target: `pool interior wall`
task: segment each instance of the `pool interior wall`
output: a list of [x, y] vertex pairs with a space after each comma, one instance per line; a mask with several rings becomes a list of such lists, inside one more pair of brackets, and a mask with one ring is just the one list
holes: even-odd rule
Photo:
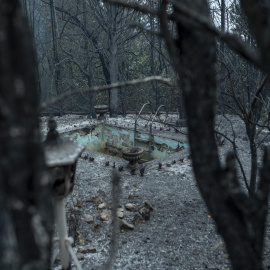
[[[67, 136], [70, 137], [78, 142], [82, 144], [88, 149], [103, 153], [108, 154], [115, 156], [122, 157], [122, 149], [126, 147], [134, 147], [134, 130], [112, 125], [104, 124], [99, 124], [80, 129], [74, 130], [60, 134], [63, 136]], [[150, 153], [146, 152], [144, 153], [143, 160], [148, 161], [167, 156], [171, 154], [182, 150], [188, 148], [188, 143], [178, 140], [160, 136], [153, 134], [152, 135], [151, 143], [150, 147], [151, 147]], [[139, 138], [137, 141], [137, 145], [147, 151], [149, 150], [149, 142], [146, 141], [149, 140], [149, 133], [139, 132], [135, 135]]]

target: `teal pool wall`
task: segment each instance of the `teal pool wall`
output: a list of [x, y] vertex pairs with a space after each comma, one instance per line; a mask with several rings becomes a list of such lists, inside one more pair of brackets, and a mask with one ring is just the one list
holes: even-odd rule
[[[74, 130], [60, 134], [63, 136], [67, 136], [70, 137], [78, 142], [82, 144], [88, 149], [112, 155], [122, 157], [122, 149], [126, 147], [132, 147], [134, 143], [134, 131], [130, 129], [126, 129], [118, 126], [114, 126], [102, 124], [98, 124], [100, 125], [90, 126], [82, 129]], [[166, 137], [162, 137], [154, 134], [153, 133], [151, 141], [151, 149], [150, 154], [145, 153], [143, 159], [147, 160], [151, 160], [163, 157], [182, 150], [188, 148], [188, 143], [179, 140]], [[141, 132], [137, 133], [137, 145], [147, 151], [149, 150], [149, 143], [143, 140], [149, 140], [149, 134]]]

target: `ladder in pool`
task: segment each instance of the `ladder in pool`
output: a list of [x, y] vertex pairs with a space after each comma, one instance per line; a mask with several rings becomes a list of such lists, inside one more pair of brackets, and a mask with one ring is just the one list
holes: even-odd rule
[[[148, 150], [144, 151], [148, 153], [148, 159], [149, 161], [151, 151], [152, 149], [151, 148], [153, 141], [152, 125], [159, 111], [163, 106], [166, 110], [166, 108], [164, 105], [160, 105], [156, 111], [155, 114], [153, 108], [153, 107], [150, 102], [148, 102], [143, 105], [137, 116], [135, 120], [134, 131], [134, 147], [136, 147], [138, 146], [138, 142], [143, 142], [147, 144], [148, 144]], [[148, 138], [145, 139], [138, 136], [137, 123], [137, 122], [140, 117], [143, 119], [147, 121], [145, 125], [146, 128], [150, 122], [149, 129]], [[150, 106], [151, 111], [150, 114], [149, 119], [144, 119], [141, 115], [143, 111], [146, 106]], [[163, 124], [163, 128], [165, 126], [165, 122], [168, 116], [168, 112], [167, 112], [164, 120], [162, 122], [159, 117], [160, 122]]]

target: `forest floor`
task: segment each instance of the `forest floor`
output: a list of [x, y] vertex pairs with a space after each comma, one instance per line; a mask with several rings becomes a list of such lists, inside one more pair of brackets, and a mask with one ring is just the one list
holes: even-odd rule
[[[75, 238], [75, 250], [80, 261], [82, 269], [89, 270], [103, 269], [109, 255], [112, 233], [110, 211], [112, 202], [111, 195], [111, 179], [112, 165], [115, 161], [116, 168], [123, 165], [125, 169], [120, 172], [121, 180], [121, 198], [119, 206], [119, 216], [123, 215], [123, 219], [132, 226], [128, 229], [119, 229], [118, 248], [113, 269], [124, 270], [152, 270], [172, 270], [176, 269], [191, 270], [211, 269], [216, 270], [231, 269], [223, 241], [217, 233], [213, 220], [207, 210], [199, 192], [193, 174], [191, 162], [187, 149], [162, 159], [153, 161], [147, 163], [145, 174], [142, 178], [137, 170], [133, 176], [126, 167], [127, 162], [121, 159], [92, 151], [85, 150], [78, 162], [74, 189], [72, 194], [66, 200], [67, 213], [70, 230], [69, 234]], [[235, 137], [240, 157], [247, 174], [250, 166], [248, 141], [244, 131], [244, 126], [237, 117], [229, 116], [227, 118], [219, 117], [217, 121], [217, 127], [229, 137]], [[98, 122], [85, 116], [66, 115], [62, 117], [55, 117], [60, 132], [91, 125]], [[127, 117], [107, 118], [106, 123], [130, 126], [134, 125], [134, 116], [128, 115]], [[264, 261], [265, 269], [270, 269], [270, 232], [267, 228]], [[145, 206], [145, 202], [153, 207], [151, 211], [149, 220], [143, 219], [138, 210]], [[220, 158], [222, 163], [227, 152], [231, 147], [230, 143], [225, 141], [224, 145], [219, 147]], [[46, 117], [42, 117], [41, 126], [42, 133], [46, 134]], [[94, 158], [93, 163], [83, 158], [86, 154]], [[173, 124], [176, 120], [176, 116], [170, 116], [168, 120]], [[159, 170], [158, 162], [165, 164]], [[109, 161], [110, 166], [105, 166], [105, 161]], [[60, 265], [55, 264], [55, 269], [60, 269]], [[262, 152], [260, 147], [259, 158], [261, 159]], [[130, 210], [126, 209], [128, 203]], [[265, 132], [261, 137], [265, 136]]]

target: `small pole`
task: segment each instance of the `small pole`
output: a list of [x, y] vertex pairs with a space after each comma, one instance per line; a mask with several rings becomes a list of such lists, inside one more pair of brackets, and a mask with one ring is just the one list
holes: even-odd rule
[[66, 246], [66, 239], [68, 238], [66, 217], [65, 208], [64, 198], [60, 199], [56, 198], [54, 200], [54, 210], [55, 214], [56, 228], [58, 233], [59, 239], [60, 255], [61, 265], [62, 263], [63, 270], [69, 270], [70, 268], [70, 255], [68, 250]]

